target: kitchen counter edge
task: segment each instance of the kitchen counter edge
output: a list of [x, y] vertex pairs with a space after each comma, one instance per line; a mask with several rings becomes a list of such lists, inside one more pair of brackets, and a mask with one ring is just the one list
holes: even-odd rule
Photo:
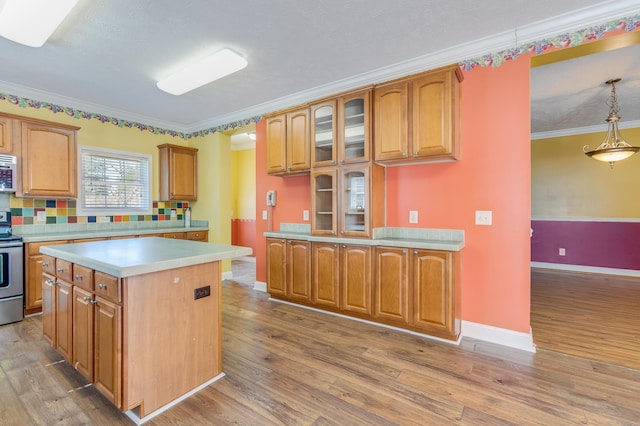
[[29, 243], [80, 239], [93, 238], [103, 238], [127, 236], [170, 233], [200, 231], [209, 231], [208, 227], [192, 227], [188, 228], [182, 227], [174, 228], [153, 228], [143, 229], [121, 230], [108, 230], [86, 231], [73, 231], [53, 233], [15, 234], [22, 237], [24, 243]]

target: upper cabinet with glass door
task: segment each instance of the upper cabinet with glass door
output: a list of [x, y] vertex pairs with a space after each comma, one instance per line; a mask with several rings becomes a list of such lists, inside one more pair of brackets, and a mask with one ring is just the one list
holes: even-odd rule
[[366, 90], [342, 96], [316, 104], [311, 107], [312, 153], [312, 167], [318, 167], [331, 166], [354, 163], [368, 162], [370, 158], [371, 134], [370, 122], [371, 90]]

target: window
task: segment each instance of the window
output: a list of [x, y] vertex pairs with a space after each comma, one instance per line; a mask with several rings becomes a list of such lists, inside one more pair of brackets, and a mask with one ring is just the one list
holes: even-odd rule
[[112, 150], [85, 146], [79, 146], [79, 178], [80, 194], [77, 210], [77, 215], [128, 215], [151, 214], [151, 155]]

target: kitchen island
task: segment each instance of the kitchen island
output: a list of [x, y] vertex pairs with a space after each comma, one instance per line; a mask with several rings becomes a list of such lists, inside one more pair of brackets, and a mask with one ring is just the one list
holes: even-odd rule
[[43, 333], [46, 339], [82, 374], [119, 409], [137, 423], [145, 421], [182, 399], [224, 376], [222, 369], [221, 340], [221, 260], [252, 254], [251, 248], [151, 237], [46, 246], [40, 247], [43, 254]]

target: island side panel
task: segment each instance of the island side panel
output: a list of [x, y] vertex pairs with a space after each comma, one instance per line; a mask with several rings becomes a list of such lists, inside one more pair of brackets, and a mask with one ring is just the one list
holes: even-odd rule
[[[130, 277], [123, 279], [123, 304], [125, 308], [123, 315], [123, 411], [139, 407], [139, 416], [143, 417], [172, 401], [222, 372], [221, 305], [221, 272], [220, 261], [208, 263]], [[195, 289], [210, 286], [210, 295], [194, 300]]]

